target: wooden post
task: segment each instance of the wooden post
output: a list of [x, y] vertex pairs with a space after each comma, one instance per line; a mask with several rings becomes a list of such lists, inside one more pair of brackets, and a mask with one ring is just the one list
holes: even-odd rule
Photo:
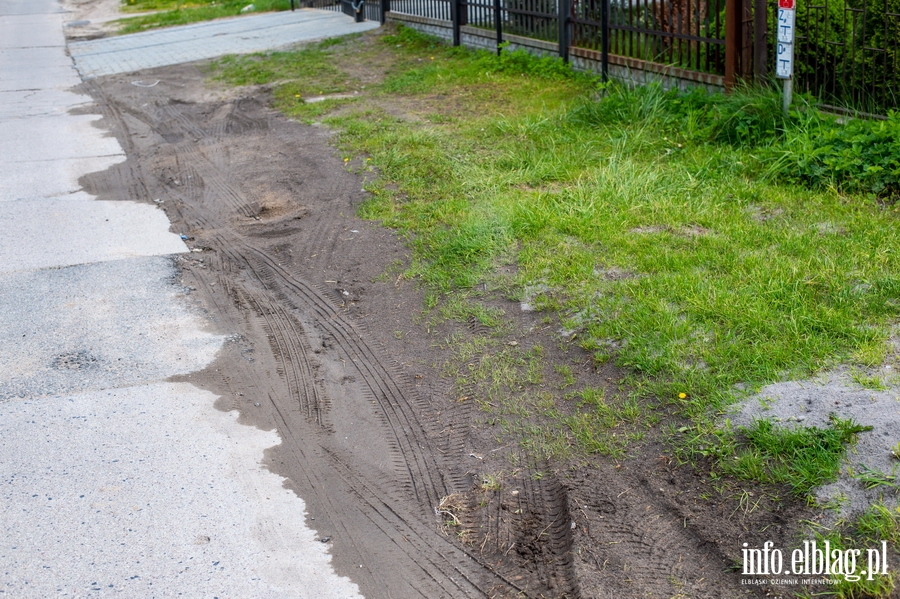
[[730, 92], [734, 88], [739, 70], [739, 64], [741, 48], [741, 0], [725, 0], [726, 13], [725, 18], [725, 74], [724, 83], [726, 92]]

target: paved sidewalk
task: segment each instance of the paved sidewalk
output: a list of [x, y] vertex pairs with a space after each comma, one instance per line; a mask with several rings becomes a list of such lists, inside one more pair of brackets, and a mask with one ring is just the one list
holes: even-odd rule
[[[80, 178], [127, 160], [117, 140], [105, 130], [92, 98], [74, 92], [81, 81], [67, 52], [62, 30], [65, 16], [55, 0], [0, 0], [0, 574], [0, 596], [21, 599], [56, 597], [232, 597], [278, 599], [359, 599], [356, 584], [334, 573], [328, 548], [305, 523], [305, 503], [262, 465], [265, 450], [279, 443], [278, 433], [239, 425], [236, 412], [222, 412], [213, 407], [218, 397], [187, 382], [169, 382], [207, 367], [226, 340], [192, 302], [188, 290], [179, 285], [175, 258], [190, 250], [157, 206], [114, 198], [99, 200], [82, 190]], [[81, 44], [82, 66], [111, 72], [209, 56], [240, 43], [243, 52], [298, 40], [299, 31], [334, 36], [350, 18], [306, 10], [295, 15], [280, 13]]]
[[238, 17], [183, 26], [155, 30], [129, 35], [68, 44], [69, 50], [82, 77], [87, 78], [115, 74], [212, 58], [228, 54], [239, 54], [266, 51], [302, 42], [362, 32], [379, 27], [379, 23], [370, 21], [356, 23], [341, 12], [312, 9], [301, 9], [293, 12], [280, 12]]

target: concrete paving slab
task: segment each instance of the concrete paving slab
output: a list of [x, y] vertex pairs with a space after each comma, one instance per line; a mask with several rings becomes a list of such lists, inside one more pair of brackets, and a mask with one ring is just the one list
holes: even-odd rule
[[304, 527], [305, 503], [283, 487], [283, 479], [265, 470], [259, 463], [264, 450], [279, 443], [277, 434], [237, 424], [237, 412], [223, 413], [210, 408], [216, 396], [183, 383], [143, 386], [35, 401], [0, 404], [0, 548], [1, 594], [24, 599], [54, 597], [245, 597], [281, 599], [338, 597], [350, 599], [360, 597], [356, 585], [333, 573], [327, 546], [317, 541], [315, 532]]
[[178, 235], [169, 232], [170, 224], [164, 213], [154, 206], [132, 202], [124, 202], [52, 198], [44, 199], [0, 202], [0, 273], [43, 268], [57, 267], [137, 257], [174, 254], [189, 251]]
[[80, 84], [81, 80], [73, 65], [54, 67], [46, 67], [38, 71], [29, 68], [27, 64], [0, 64], [0, 91], [9, 91], [47, 89], [66, 89]]
[[64, 13], [64, 11], [56, 0], [4, 0], [0, 6], [0, 16], [13, 15], [27, 15], [57, 13]]
[[124, 160], [122, 154], [112, 156], [53, 160], [25, 161], [13, 163], [0, 161], [0, 202], [31, 198], [65, 196], [81, 189], [79, 180], [84, 174], [104, 170]]
[[0, 21], [0, 48], [25, 48], [39, 46], [56, 46], [61, 48], [65, 46], [65, 39], [61, 26], [63, 15], [59, 14], [42, 14], [40, 15], [5, 16]]
[[0, 296], [7, 300], [0, 309], [0, 403], [5, 400], [142, 384], [201, 369], [212, 361], [224, 338], [203, 330], [203, 321], [189, 303], [189, 290], [173, 284], [178, 275], [171, 257], [151, 257], [0, 275]]
[[38, 90], [0, 91], [0, 121], [12, 118], [22, 118], [66, 115], [70, 109], [92, 105], [93, 101], [89, 97], [59, 89], [52, 88]]
[[4, 162], [10, 163], [90, 157], [124, 155], [121, 147], [113, 136], [98, 129], [94, 124], [102, 118], [100, 115], [67, 115], [63, 118], [53, 117], [18, 119], [11, 119], [0, 121], [0, 155], [4, 156]]
[[281, 12], [239, 17], [150, 31], [124, 36], [79, 42], [69, 44], [69, 50], [81, 75], [86, 78], [127, 72], [212, 58], [228, 54], [259, 52], [297, 43], [370, 30], [379, 26], [377, 22], [356, 23], [349, 17], [340, 12], [311, 9], [303, 9], [293, 12]]
[[71, 65], [71, 60], [64, 52], [62, 46], [36, 46], [20, 48], [0, 48], [0, 64], [30, 64], [33, 68], [54, 67], [63, 67]]

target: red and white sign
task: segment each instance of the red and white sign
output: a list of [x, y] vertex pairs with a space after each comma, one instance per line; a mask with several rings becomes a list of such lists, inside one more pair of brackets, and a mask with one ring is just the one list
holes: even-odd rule
[[793, 49], [795, 18], [795, 0], [779, 0], [777, 31], [776, 62], [776, 78], [791, 79], [793, 71]]

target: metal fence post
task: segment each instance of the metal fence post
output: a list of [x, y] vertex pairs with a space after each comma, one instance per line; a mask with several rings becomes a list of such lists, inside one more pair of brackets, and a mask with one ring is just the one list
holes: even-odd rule
[[601, 64], [602, 82], [608, 81], [609, 61], [610, 34], [609, 19], [609, 4], [610, 0], [601, 0]]
[[571, 11], [571, 0], [559, 0], [558, 5], [558, 20], [559, 30], [558, 34], [559, 40], [559, 55], [565, 63], [569, 61], [569, 48], [570, 44], [569, 33], [569, 15]]
[[501, 0], [494, 0], [494, 16], [496, 32], [497, 54], [500, 55], [502, 48], [501, 49], [502, 39], [502, 32], [501, 9]]
[[768, 39], [767, 30], [769, 2], [766, 0], [755, 0], [754, 10], [753, 69], [754, 78], [757, 84], [761, 84], [765, 83], [767, 72], [767, 49]]
[[740, 0], [725, 0], [725, 69], [724, 84], [727, 93], [734, 88], [739, 70], [739, 63], [741, 48], [741, 7]]
[[453, 46], [459, 46], [461, 42], [461, 20], [460, 15], [462, 7], [461, 4], [461, 0], [451, 0], [452, 38]]
[[380, 18], [380, 22], [383, 26], [386, 21], [386, 16], [389, 11], [390, 13], [390, 0], [380, 0], [381, 12]]

